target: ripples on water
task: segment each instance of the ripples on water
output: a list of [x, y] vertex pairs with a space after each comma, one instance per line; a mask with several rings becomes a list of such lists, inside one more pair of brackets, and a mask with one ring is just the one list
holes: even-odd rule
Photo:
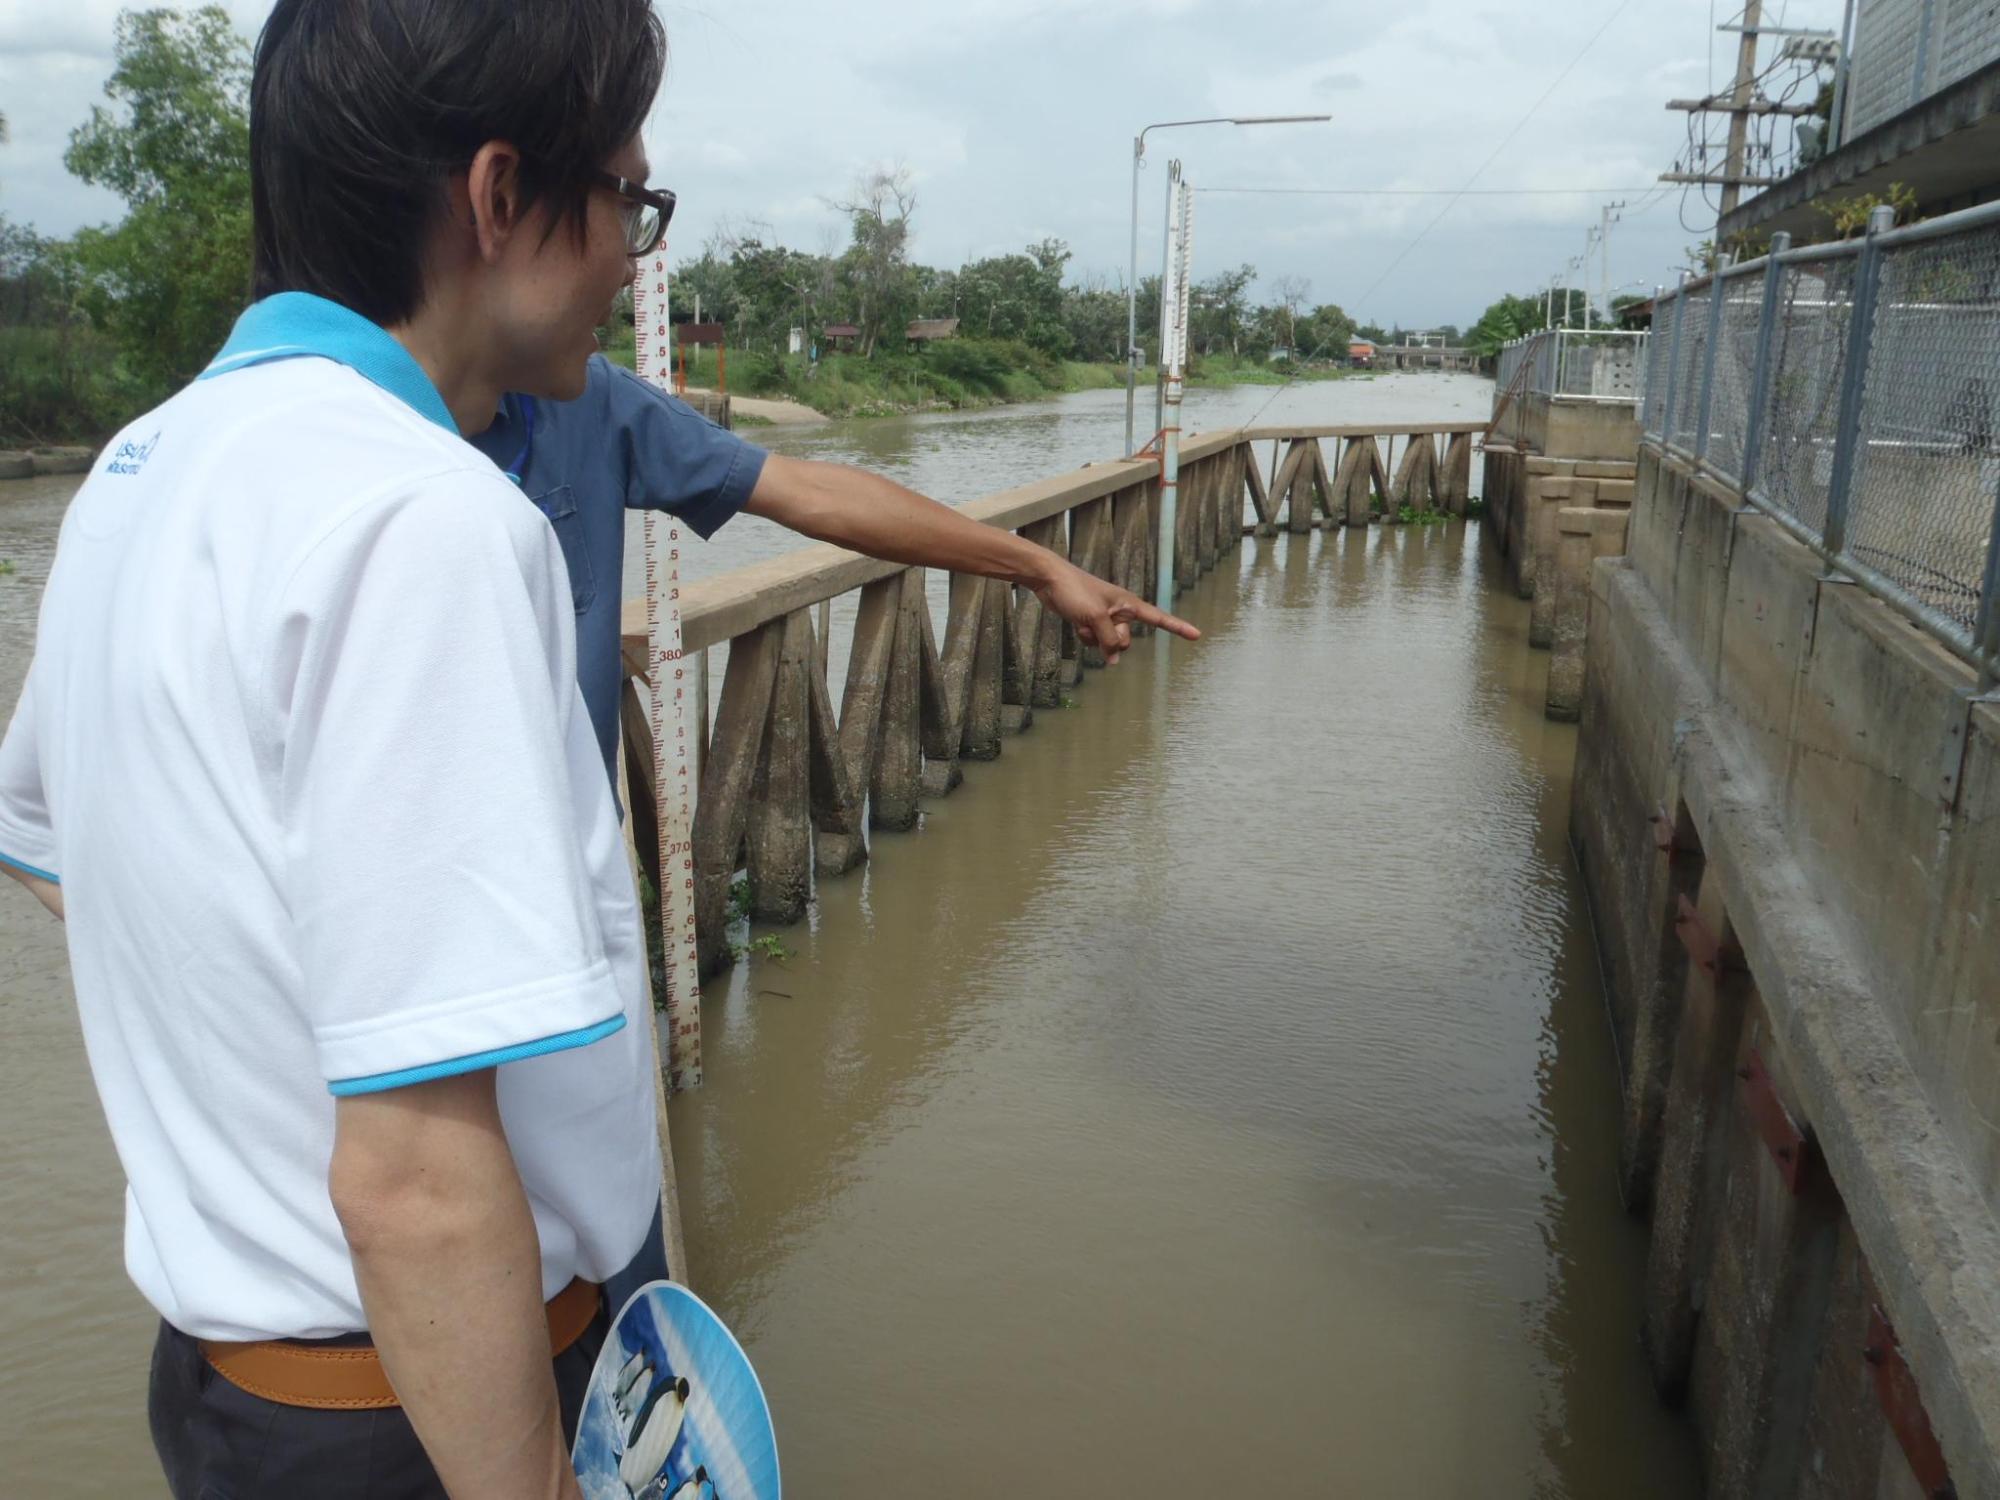
[[[1313, 1496], [1681, 1496], [1696, 1493], [1690, 1445], [1651, 1401], [1634, 1344], [1641, 1237], [1616, 1206], [1615, 1083], [1579, 895], [1562, 842], [1573, 734], [1539, 715], [1546, 657], [1525, 649], [1526, 615], [1471, 529], [1409, 529], [1248, 542], [1188, 605], [1210, 637], [1196, 648], [1144, 646], [1051, 712], [855, 876], [826, 885], [810, 923], [783, 933], [795, 957], [743, 968], [709, 991], [704, 1028], [709, 1083], [674, 1106], [695, 1285], [742, 1331], [773, 1397], [795, 1491], [810, 1496], [1232, 1493]], [[141, 1402], [150, 1318], [118, 1271], [119, 1182], [83, 1064], [55, 925], [6, 899], [0, 1078], [4, 1300], [15, 1351], [0, 1375], [0, 1469], [22, 1495], [156, 1494]], [[863, 461], [955, 501], [1112, 453], [1122, 433], [1122, 394], [1097, 392], [1043, 409], [756, 434], [789, 451]], [[0, 486], [4, 698], [17, 691], [55, 522], [68, 493]], [[1318, 421], [1483, 413], [1491, 386], [1462, 378], [1411, 377], [1284, 392], [1265, 420]], [[687, 554], [695, 577], [774, 551], [781, 539], [746, 521]], [[1196, 392], [1194, 426], [1246, 421], [1270, 391]]]

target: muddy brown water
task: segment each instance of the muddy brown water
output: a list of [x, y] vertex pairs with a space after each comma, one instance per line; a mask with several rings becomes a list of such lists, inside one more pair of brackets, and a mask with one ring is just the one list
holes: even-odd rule
[[[774, 1403], [792, 1494], [813, 1497], [1174, 1494], [1679, 1497], [1699, 1492], [1691, 1438], [1651, 1397], [1635, 1338], [1644, 1237], [1616, 1201], [1616, 1078], [1581, 892], [1563, 842], [1574, 732], [1540, 717], [1546, 662], [1476, 525], [1248, 541], [1186, 606], [1209, 638], [1196, 647], [1147, 645], [1083, 685], [904, 835], [881, 835], [870, 866], [823, 888], [809, 923], [780, 932], [790, 958], [747, 960], [705, 995], [705, 1085], [673, 1106], [693, 1284], [742, 1334]], [[0, 892], [0, 1308], [11, 1336], [0, 1370], [0, 1491], [31, 1497], [160, 1494], [142, 1409], [152, 1318], [120, 1271], [121, 1182], [82, 1054], [59, 929], [18, 893]], [[1123, 398], [1095, 392], [1038, 408], [753, 434], [788, 451], [860, 462], [957, 501], [1116, 450]], [[0, 485], [0, 702], [17, 695], [56, 529], [74, 480]], [[1415, 376], [1285, 391], [1264, 421], [1386, 420], [1483, 413], [1491, 386], [1461, 377]], [[697, 576], [752, 560], [785, 541], [756, 522], [689, 552]], [[1244, 421], [1272, 395], [1197, 392], [1193, 426]]]

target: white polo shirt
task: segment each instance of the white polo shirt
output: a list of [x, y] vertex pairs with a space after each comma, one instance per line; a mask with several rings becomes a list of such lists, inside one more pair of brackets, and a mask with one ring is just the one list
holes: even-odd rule
[[539, 1232], [545, 1297], [577, 1275], [602, 1280], [637, 1254], [659, 1195], [640, 922], [615, 807], [576, 681], [568, 575], [550, 524], [457, 430], [419, 365], [381, 329], [331, 303], [292, 292], [252, 306], [208, 374], [115, 437], [68, 509], [42, 605], [35, 656], [0, 753], [0, 858], [62, 882], [75, 987], [90, 1062], [127, 1180], [128, 1272], [169, 1323], [199, 1338], [330, 1336], [366, 1326], [347, 1247], [328, 1195], [335, 1098], [498, 1064], [501, 1112]]

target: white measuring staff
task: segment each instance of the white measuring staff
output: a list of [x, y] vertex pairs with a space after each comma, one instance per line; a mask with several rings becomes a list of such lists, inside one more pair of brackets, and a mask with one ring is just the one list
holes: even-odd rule
[[[697, 676], [683, 659], [680, 593], [681, 527], [672, 516], [647, 508], [643, 520], [645, 608], [651, 730], [659, 844], [659, 899], [663, 934], [668, 1038], [667, 1081], [673, 1092], [701, 1082], [700, 1002], [694, 903], [695, 890], [692, 839], [694, 760], [690, 731], [692, 694], [699, 690]], [[640, 377], [665, 390], [671, 387], [671, 347], [669, 338], [667, 249], [664, 243], [642, 262], [633, 290], [636, 370]]]

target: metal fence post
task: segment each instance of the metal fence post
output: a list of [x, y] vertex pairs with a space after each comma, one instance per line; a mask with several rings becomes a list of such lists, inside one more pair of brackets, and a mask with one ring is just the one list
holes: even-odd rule
[[1705, 347], [1697, 407], [1696, 429], [1694, 435], [1694, 453], [1698, 461], [1704, 459], [1708, 445], [1715, 369], [1726, 301], [1727, 284], [1723, 268], [1719, 264], [1710, 281], [1709, 328]]
[[1843, 551], [1852, 484], [1861, 437], [1860, 423], [1875, 297], [1880, 267], [1878, 236], [1894, 227], [1895, 209], [1883, 204], [1870, 212], [1865, 241], [1858, 257], [1837, 420], [1834, 457], [1829, 482], [1824, 546], [1828, 557], [1836, 557]]
[[1791, 247], [1789, 232], [1779, 231], [1772, 235], [1768, 253], [1765, 284], [1753, 362], [1752, 386], [1746, 428], [1744, 454], [1740, 465], [1742, 490], [1747, 499], [1755, 485], [1767, 415], [1778, 296], [1783, 270], [1778, 257]]
[[1679, 278], [1673, 301], [1673, 325], [1669, 347], [1666, 385], [1663, 397], [1661, 423], [1661, 441], [1663, 447], [1671, 446], [1674, 426], [1674, 410], [1677, 394], [1682, 327], [1685, 321], [1686, 285], [1687, 275], [1684, 271]]
[[1994, 513], [1990, 522], [1986, 561], [1981, 593], [1972, 636], [1975, 651], [1985, 664], [1989, 680], [2000, 671], [2000, 486], [1996, 486]]

